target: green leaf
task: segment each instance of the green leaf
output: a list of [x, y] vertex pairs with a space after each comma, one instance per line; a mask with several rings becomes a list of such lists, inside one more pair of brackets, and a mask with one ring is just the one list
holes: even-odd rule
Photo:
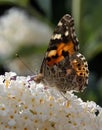
[[0, 4], [12, 4], [19, 5], [25, 7], [28, 5], [28, 1], [30, 0], [0, 0]]
[[92, 34], [86, 42], [86, 44], [84, 46], [84, 52], [86, 56], [89, 60], [93, 58], [98, 54], [101, 52], [102, 52], [102, 35], [101, 37], [102, 33], [102, 28], [101, 28], [94, 33], [92, 33]]

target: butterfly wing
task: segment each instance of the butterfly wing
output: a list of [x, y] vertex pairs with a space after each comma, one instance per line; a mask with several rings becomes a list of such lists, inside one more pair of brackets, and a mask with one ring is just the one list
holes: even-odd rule
[[68, 14], [66, 14], [66, 16], [65, 14], [59, 22], [54, 31], [51, 39], [50, 40], [50, 41], [46, 54], [42, 63], [41, 70], [40, 72], [42, 72], [42, 67], [44, 63], [45, 65], [45, 61], [48, 66], [51, 66], [58, 63], [62, 60], [67, 56], [73, 54], [73, 53], [78, 51], [79, 49], [79, 42], [76, 36], [74, 26], [74, 21], [72, 17]]
[[88, 66], [85, 57], [78, 52], [79, 48], [79, 43], [75, 33], [74, 25], [74, 21], [72, 17], [69, 15], [67, 14], [62, 17], [54, 31], [47, 50], [41, 66], [40, 73], [36, 78], [35, 80], [39, 82], [41, 81], [46, 84], [53, 87], [54, 86], [56, 86], [60, 91], [65, 93], [68, 90], [72, 90], [81, 91], [85, 88], [84, 86], [88, 84]]

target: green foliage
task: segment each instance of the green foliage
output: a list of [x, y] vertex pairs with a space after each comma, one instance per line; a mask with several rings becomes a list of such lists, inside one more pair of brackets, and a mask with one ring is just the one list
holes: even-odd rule
[[0, 4], [13, 4], [18, 5], [24, 7], [26, 7], [29, 1], [27, 0], [0, 0]]

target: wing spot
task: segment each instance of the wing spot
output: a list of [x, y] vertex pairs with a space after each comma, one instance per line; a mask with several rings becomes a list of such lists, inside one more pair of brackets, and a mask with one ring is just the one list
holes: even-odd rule
[[63, 49], [62, 54], [64, 57], [68, 56], [68, 51], [64, 51]]
[[54, 34], [52, 38], [53, 40], [57, 39], [61, 39], [61, 34], [56, 34], [55, 35]]
[[79, 67], [82, 65], [79, 63], [76, 65]]
[[47, 60], [48, 62], [52, 60], [51, 59], [50, 57], [47, 57]]
[[85, 70], [84, 66], [82, 69]]
[[69, 34], [69, 32], [67, 30], [65, 33], [65, 36], [68, 36]]
[[55, 56], [57, 52], [55, 51], [57, 50], [52, 50], [48, 52], [48, 57], [50, 57]]
[[82, 76], [78, 76], [80, 77], [77, 77], [77, 80], [79, 83], [82, 82], [83, 78], [82, 80]]
[[82, 55], [79, 53], [78, 52], [77, 57], [80, 57]]
[[56, 56], [52, 56], [53, 59], [57, 59], [58, 58], [58, 54], [54, 55]]
[[80, 66], [78, 69], [79, 70], [81, 70]]
[[82, 76], [84, 74], [82, 72], [78, 75]]
[[61, 21], [59, 21], [58, 26], [62, 26], [63, 25]]

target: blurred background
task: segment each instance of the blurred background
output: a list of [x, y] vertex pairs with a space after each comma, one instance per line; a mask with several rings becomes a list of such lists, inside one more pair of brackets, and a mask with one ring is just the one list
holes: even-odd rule
[[[97, 0], [99, 1], [93, 0], [62, 0], [24, 0], [0, 0], [0, 75], [8, 71], [13, 71], [20, 75], [32, 75], [38, 73], [42, 61], [49, 42], [50, 38], [55, 27], [62, 16], [67, 13], [71, 14], [74, 17], [75, 23], [76, 32], [80, 42], [80, 52], [85, 55], [85, 56], [88, 61], [90, 73], [89, 84], [86, 90], [82, 93], [77, 96], [81, 96], [84, 101], [91, 100], [95, 101], [97, 104], [102, 106], [102, 13], [102, 0]], [[17, 58], [16, 54], [20, 55], [20, 58]]]

